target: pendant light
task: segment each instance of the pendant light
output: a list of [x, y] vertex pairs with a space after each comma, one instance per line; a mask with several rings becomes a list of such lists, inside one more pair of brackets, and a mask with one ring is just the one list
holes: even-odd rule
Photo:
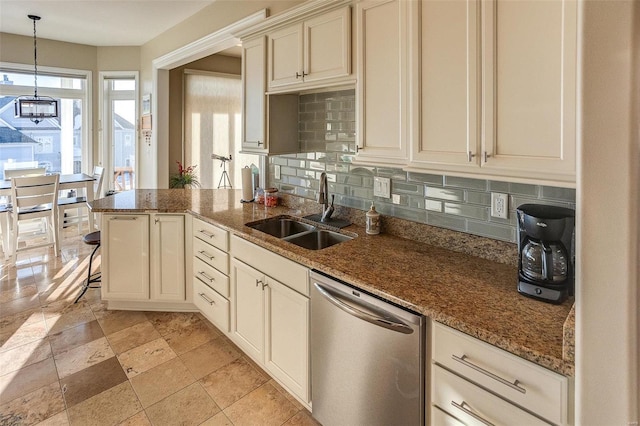
[[15, 116], [18, 118], [29, 118], [33, 123], [37, 124], [47, 118], [53, 118], [58, 117], [58, 102], [53, 98], [45, 96], [38, 96], [37, 77], [37, 49], [36, 24], [41, 18], [35, 15], [28, 15], [29, 19], [33, 20], [34, 42], [34, 97], [24, 96], [20, 96], [14, 101], [15, 109]]

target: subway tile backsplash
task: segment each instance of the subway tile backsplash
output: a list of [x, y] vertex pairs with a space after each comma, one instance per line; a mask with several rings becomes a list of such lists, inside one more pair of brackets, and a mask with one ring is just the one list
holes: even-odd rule
[[[319, 186], [318, 182], [321, 172], [327, 172], [330, 194], [335, 194], [335, 204], [367, 211], [373, 200], [380, 214], [509, 242], [516, 242], [516, 229], [515, 210], [517, 206], [526, 203], [542, 203], [562, 206], [575, 209], [575, 189], [448, 176], [426, 173], [406, 172], [400, 169], [353, 164], [356, 151], [355, 90], [344, 90], [301, 95], [299, 104], [300, 112], [299, 132], [301, 153], [269, 157], [269, 182], [282, 192], [312, 199], [316, 197]], [[509, 219], [503, 219], [490, 217], [491, 192], [509, 193]], [[388, 199], [373, 196], [373, 178], [377, 176], [390, 178], [392, 198]], [[279, 179], [274, 178], [279, 167]]]

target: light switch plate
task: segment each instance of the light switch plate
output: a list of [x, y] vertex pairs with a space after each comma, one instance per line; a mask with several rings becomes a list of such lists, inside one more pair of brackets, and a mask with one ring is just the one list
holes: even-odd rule
[[390, 178], [374, 177], [374, 196], [385, 198], [391, 198], [390, 185]]
[[280, 165], [275, 165], [274, 168], [274, 175], [275, 179], [281, 179], [281, 169]]

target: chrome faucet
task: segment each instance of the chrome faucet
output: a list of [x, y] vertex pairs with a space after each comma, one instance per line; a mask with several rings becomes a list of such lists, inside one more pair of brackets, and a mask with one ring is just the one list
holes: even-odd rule
[[320, 178], [320, 187], [318, 193], [317, 202], [323, 205], [322, 209], [321, 222], [327, 222], [330, 218], [334, 210], [334, 195], [332, 195], [331, 205], [329, 205], [328, 200], [328, 184], [326, 172], [322, 172]]

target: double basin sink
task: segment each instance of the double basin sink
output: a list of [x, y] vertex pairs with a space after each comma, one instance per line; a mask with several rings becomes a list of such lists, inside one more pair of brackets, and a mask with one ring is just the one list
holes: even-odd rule
[[247, 226], [309, 250], [320, 250], [354, 238], [354, 237], [330, 230], [320, 228], [315, 225], [297, 220], [296, 218], [289, 216], [277, 216], [264, 220], [247, 223]]

